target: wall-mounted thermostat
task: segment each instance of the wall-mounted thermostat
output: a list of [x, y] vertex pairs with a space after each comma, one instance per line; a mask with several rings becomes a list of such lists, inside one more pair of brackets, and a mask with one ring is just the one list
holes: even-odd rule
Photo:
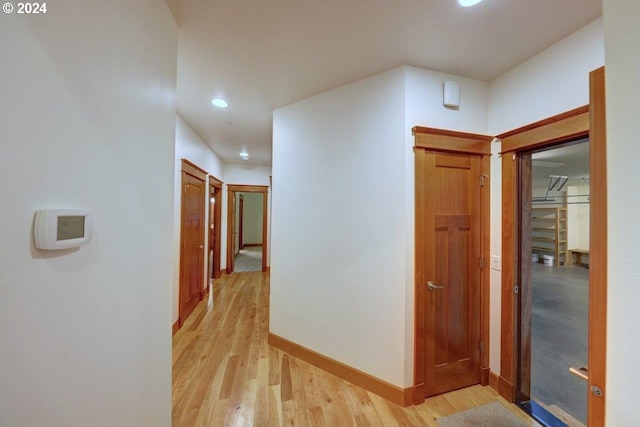
[[75, 248], [86, 244], [91, 241], [93, 220], [91, 211], [80, 209], [55, 209], [53, 210], [40, 210], [36, 212], [34, 227], [34, 232], [35, 244], [38, 249], [47, 250], [53, 250]]

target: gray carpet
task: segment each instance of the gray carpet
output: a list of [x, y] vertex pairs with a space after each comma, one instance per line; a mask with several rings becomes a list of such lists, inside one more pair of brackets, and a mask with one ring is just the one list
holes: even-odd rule
[[245, 272], [262, 271], [262, 246], [245, 246], [245, 248], [241, 249], [238, 255], [236, 255], [234, 262], [234, 272]]
[[436, 420], [440, 427], [525, 427], [538, 424], [532, 421], [531, 424], [527, 424], [499, 402], [493, 402], [481, 406], [440, 418]]

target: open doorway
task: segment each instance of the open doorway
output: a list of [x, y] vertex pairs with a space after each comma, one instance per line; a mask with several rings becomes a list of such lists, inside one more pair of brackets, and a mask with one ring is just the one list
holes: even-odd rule
[[[590, 73], [590, 104], [531, 124], [497, 136], [502, 141], [502, 250], [501, 311], [501, 347], [499, 392], [506, 400], [525, 402], [527, 397], [531, 397], [531, 360], [527, 360], [527, 338], [531, 329], [532, 295], [523, 281], [528, 275], [522, 271], [532, 266], [533, 246], [526, 234], [531, 227], [533, 194], [531, 176], [527, 179], [527, 167], [532, 175], [533, 153], [557, 146], [560, 142], [573, 142], [589, 138], [589, 215], [588, 304], [587, 347], [588, 371], [572, 364], [587, 386], [587, 426], [605, 425], [606, 379], [607, 268], [607, 221], [606, 132], [604, 71], [603, 67]], [[561, 259], [553, 261], [549, 268], [565, 268]], [[562, 324], [552, 324], [552, 328], [561, 328]], [[570, 261], [567, 247], [566, 265]], [[529, 215], [521, 214], [529, 208]], [[570, 262], [578, 262], [577, 255]]]
[[262, 265], [263, 253], [262, 246], [263, 234], [262, 230], [263, 226], [263, 197], [261, 193], [240, 192], [236, 192], [236, 198], [235, 203], [236, 211], [234, 215], [236, 232], [235, 237], [234, 247], [236, 251], [234, 254], [234, 271], [239, 272], [262, 271]]
[[227, 272], [267, 271], [266, 263], [267, 255], [267, 218], [268, 186], [228, 185], [227, 240]]
[[520, 362], [517, 401], [538, 420], [549, 425], [583, 427], [587, 420], [587, 384], [585, 380], [588, 366], [589, 277], [588, 266], [589, 244], [589, 139], [578, 140], [554, 145], [538, 150], [520, 152], [520, 232], [521, 249], [519, 279], [521, 285], [519, 319], [520, 324], [519, 343]]

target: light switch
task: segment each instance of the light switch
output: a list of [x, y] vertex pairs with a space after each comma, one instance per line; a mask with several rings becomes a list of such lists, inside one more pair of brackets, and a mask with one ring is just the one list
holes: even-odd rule
[[497, 271], [501, 271], [501, 257], [499, 256], [494, 256], [496, 255], [492, 256], [491, 267], [492, 269]]

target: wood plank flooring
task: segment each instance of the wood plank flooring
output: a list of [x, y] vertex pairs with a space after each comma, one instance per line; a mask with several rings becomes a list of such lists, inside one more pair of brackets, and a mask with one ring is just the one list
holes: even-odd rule
[[173, 338], [173, 427], [208, 426], [293, 426], [297, 427], [398, 426], [437, 426], [437, 418], [497, 400], [504, 404], [531, 426], [538, 425], [515, 406], [508, 403], [489, 387], [476, 386], [430, 398], [424, 404], [403, 408], [267, 345], [269, 281], [268, 273], [253, 272], [226, 275], [215, 281], [208, 299], [201, 302]]

